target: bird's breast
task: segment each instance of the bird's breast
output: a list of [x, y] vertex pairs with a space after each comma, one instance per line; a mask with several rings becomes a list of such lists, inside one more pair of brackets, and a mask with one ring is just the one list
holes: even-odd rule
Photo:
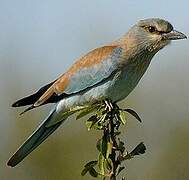
[[106, 98], [110, 99], [114, 102], [120, 101], [121, 100], [128, 96], [130, 93], [136, 86], [148, 67], [151, 59], [146, 61], [145, 60], [141, 61], [139, 60], [135, 62], [127, 64], [124, 68], [122, 68], [117, 71], [108, 78], [88, 89], [87, 90], [64, 99], [59, 102], [57, 106], [57, 111], [61, 111], [76, 106], [81, 106], [92, 103], [96, 101], [101, 100]]
[[107, 88], [107, 93], [110, 99], [111, 99], [114, 101], [119, 101], [123, 99], [129, 95], [130, 93], [136, 86], [143, 75], [148, 67], [150, 62], [149, 60], [145, 61], [144, 59], [143, 61], [137, 60], [139, 61], [132, 62], [127, 64], [127, 66], [123, 68], [115, 74], [115, 75], [111, 80], [109, 86], [109, 88]]

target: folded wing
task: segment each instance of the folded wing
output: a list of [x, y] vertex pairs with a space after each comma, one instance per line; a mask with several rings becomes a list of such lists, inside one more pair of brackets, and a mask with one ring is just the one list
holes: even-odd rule
[[66, 94], [69, 95], [80, 92], [95, 85], [105, 79], [109, 77], [112, 73], [118, 69], [120, 65], [120, 61], [122, 57], [122, 48], [117, 46], [103, 46], [105, 47], [98, 48], [90, 52], [78, 61], [64, 74], [55, 82], [47, 90], [34, 104], [34, 106], [39, 106], [45, 102], [55, 93], [58, 95]]

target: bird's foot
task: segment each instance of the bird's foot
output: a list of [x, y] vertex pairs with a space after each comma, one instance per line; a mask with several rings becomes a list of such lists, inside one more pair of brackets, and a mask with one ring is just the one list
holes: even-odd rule
[[104, 99], [105, 106], [105, 110], [111, 112], [113, 110], [114, 106], [112, 102], [110, 101], [112, 100], [107, 99], [105, 101]]

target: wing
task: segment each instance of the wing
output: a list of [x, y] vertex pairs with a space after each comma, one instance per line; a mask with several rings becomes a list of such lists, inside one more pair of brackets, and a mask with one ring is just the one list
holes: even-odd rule
[[88, 88], [93, 86], [98, 83], [107, 78], [115, 71], [119, 68], [120, 62], [122, 58], [122, 53], [123, 49], [121, 47], [115, 46], [103, 46], [105, 47], [98, 48], [90, 52], [78, 61], [64, 74], [39, 98], [39, 100], [34, 103], [35, 107], [40, 105], [44, 103], [46, 101], [55, 93], [59, 95], [63, 94], [64, 93], [68, 95], [69, 95], [80, 92]]
[[33, 94], [23, 98], [17, 101], [12, 104], [12, 107], [17, 107], [29, 105], [34, 104], [44, 93], [48, 88], [52, 86], [55, 81], [52, 82], [46, 85], [41, 88], [36, 92]]
[[23, 112], [25, 112], [38, 106], [48, 103], [54, 103], [65, 97], [67, 97], [72, 94], [80, 92], [95, 85], [103, 80], [107, 78], [115, 71], [119, 68], [120, 62], [124, 53], [122, 53], [123, 49], [115, 45], [111, 45], [95, 49], [87, 54], [74, 64], [71, 67], [66, 73], [53, 82], [48, 84], [32, 95], [26, 97], [16, 102], [11, 106], [16, 107], [28, 105], [32, 105]]
[[[94, 50], [88, 54], [83, 58], [72, 66], [70, 70], [58, 81], [55, 83], [55, 87], [56, 93], [61, 94], [63, 93], [70, 94], [76, 93], [86, 89], [98, 83], [104, 79], [108, 77], [118, 68], [120, 61], [120, 57], [122, 50], [121, 48], [112, 46], [104, 46], [106, 47], [99, 48]], [[68, 82], [68, 84], [64, 83], [64, 81]]]
[[[49, 87], [51, 87], [56, 80], [46, 85], [41, 88], [36, 92], [33, 94], [23, 98], [17, 101], [12, 104], [12, 107], [18, 107], [30, 105], [32, 105], [28, 107], [30, 108], [25, 109], [22, 113], [21, 111], [20, 115], [21, 115], [30, 110], [34, 108], [35, 108], [34, 104], [46, 91]], [[60, 95], [59, 95], [55, 93], [53, 95], [42, 104], [40, 105], [43, 105], [49, 103], [55, 103], [64, 98], [68, 96], [67, 94], [63, 93]]]

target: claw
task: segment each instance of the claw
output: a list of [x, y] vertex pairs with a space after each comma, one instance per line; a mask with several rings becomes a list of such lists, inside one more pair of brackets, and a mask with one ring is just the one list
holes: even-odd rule
[[113, 105], [111, 101], [107, 99], [108, 100], [104, 100], [105, 106], [106, 104], [105, 110], [108, 110], [109, 112], [112, 111], [113, 107]]

